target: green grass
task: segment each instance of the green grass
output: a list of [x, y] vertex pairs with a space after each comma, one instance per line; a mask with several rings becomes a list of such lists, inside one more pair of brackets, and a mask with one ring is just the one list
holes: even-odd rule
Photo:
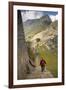
[[57, 51], [56, 49], [52, 51], [47, 49], [45, 48], [47, 47], [42, 47], [44, 46], [38, 48], [38, 49], [41, 56], [41, 58], [42, 56], [44, 60], [45, 58], [46, 64], [47, 62], [46, 66], [49, 71], [55, 76], [53, 77], [57, 77], [58, 75], [58, 64]]

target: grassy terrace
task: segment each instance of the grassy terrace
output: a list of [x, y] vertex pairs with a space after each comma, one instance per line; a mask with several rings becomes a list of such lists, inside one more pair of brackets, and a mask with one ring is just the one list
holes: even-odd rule
[[42, 46], [38, 48], [41, 58], [42, 56], [44, 60], [45, 58], [46, 64], [47, 62], [46, 66], [49, 71], [55, 76], [53, 77], [57, 77], [58, 73], [58, 63], [57, 50], [53, 50], [53, 51], [46, 49], [47, 48]]

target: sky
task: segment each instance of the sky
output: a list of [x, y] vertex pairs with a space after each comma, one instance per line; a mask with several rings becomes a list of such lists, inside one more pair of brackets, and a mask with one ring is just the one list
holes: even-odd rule
[[24, 22], [28, 20], [29, 19], [38, 19], [43, 16], [45, 15], [49, 15], [52, 21], [59, 19], [58, 18], [58, 12], [52, 11], [40, 11], [28, 10], [22, 10], [21, 13], [23, 21]]

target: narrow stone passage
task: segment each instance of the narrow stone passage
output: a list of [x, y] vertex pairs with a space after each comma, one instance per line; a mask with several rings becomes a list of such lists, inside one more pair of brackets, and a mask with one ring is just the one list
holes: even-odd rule
[[34, 71], [30, 74], [27, 75], [27, 79], [31, 79], [40, 78], [53, 78], [53, 76], [51, 72], [47, 70], [43, 70], [45, 71], [41, 72], [41, 67], [39, 66], [40, 67], [36, 67]]

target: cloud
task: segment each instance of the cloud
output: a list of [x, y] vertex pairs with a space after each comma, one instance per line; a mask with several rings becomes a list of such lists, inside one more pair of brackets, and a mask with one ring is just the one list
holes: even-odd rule
[[23, 21], [24, 22], [28, 20], [29, 19], [37, 19], [45, 15], [49, 15], [52, 21], [58, 20], [58, 15], [56, 14], [53, 13], [55, 12], [51, 12], [43, 11], [44, 12], [40, 11], [34, 11], [26, 10], [25, 12], [25, 10], [21, 12], [22, 17]]
[[22, 17], [22, 18], [24, 22], [29, 19], [37, 19], [43, 16], [43, 12], [39, 12], [38, 10], [38, 12], [34, 11], [26, 11], [21, 13]]
[[50, 15], [51, 20], [53, 21], [58, 20], [58, 15]]

